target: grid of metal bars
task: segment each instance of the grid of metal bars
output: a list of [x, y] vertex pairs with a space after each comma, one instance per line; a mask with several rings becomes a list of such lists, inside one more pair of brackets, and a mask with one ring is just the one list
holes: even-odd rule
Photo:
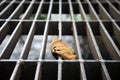
[[[1, 0], [0, 3], [0, 49], [1, 47], [0, 56], [0, 80], [37, 80], [92, 80], [119, 80], [120, 78], [119, 74], [120, 72], [120, 16], [120, 0]], [[47, 45], [51, 43], [48, 42], [49, 36], [56, 36], [64, 41], [65, 36], [73, 36], [70, 40], [74, 44], [75, 52], [77, 56], [77, 60], [62, 60], [59, 56], [59, 60], [51, 58], [52, 56], [48, 59], [46, 59], [46, 50], [51, 50]], [[36, 35], [41, 36], [40, 41], [41, 42], [39, 50], [39, 54], [37, 59], [28, 59], [28, 56], [31, 49], [32, 43]], [[11, 56], [20, 38], [25, 35], [26, 35], [25, 41], [22, 47], [20, 46], [21, 49], [16, 50], [20, 53], [17, 59], [12, 59]], [[90, 53], [91, 57], [85, 58], [84, 55], [86, 50], [80, 44], [81, 39], [80, 36], [82, 36], [89, 43], [87, 43], [90, 49]], [[65, 20], [61, 18], [63, 14], [70, 15], [70, 20]], [[52, 14], [56, 14], [59, 16], [57, 20], [51, 20]], [[76, 14], [81, 15], [81, 19], [76, 21], [75, 16]], [[39, 18], [42, 14], [46, 14], [47, 16], [44, 20]], [[5, 45], [1, 45], [5, 40], [7, 38]], [[89, 17], [91, 19], [88, 19], [88, 15]], [[21, 13], [22, 17], [20, 18]], [[84, 51], [84, 53], [81, 52]]]

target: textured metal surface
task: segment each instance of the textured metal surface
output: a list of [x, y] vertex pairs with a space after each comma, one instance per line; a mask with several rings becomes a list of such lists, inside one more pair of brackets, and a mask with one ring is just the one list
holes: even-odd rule
[[[0, 80], [119, 80], [120, 78], [119, 74], [120, 72], [120, 14], [120, 0], [1, 0], [0, 3]], [[56, 60], [51, 53], [50, 48], [50, 42], [56, 37], [60, 39], [72, 46], [77, 56], [77, 60], [64, 60], [60, 57]]]

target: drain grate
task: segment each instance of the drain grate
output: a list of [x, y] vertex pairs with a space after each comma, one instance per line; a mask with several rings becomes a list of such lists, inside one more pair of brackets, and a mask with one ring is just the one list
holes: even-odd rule
[[[120, 0], [1, 0], [0, 3], [0, 80], [39, 80], [87, 80], [85, 79], [92, 80], [116, 80], [120, 79], [119, 72], [120, 74], [120, 15]], [[77, 60], [62, 60], [59, 56], [59, 59], [55, 59], [52, 55], [50, 51], [50, 44], [53, 38], [56, 37], [61, 39], [65, 42], [72, 46], [77, 56]]]

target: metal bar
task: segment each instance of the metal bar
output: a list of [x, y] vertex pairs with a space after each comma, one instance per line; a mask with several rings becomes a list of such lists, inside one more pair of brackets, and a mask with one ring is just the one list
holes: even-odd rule
[[4, 12], [8, 10], [13, 4], [15, 1], [13, 0], [5, 9], [0, 12], [0, 16], [4, 14]]
[[[4, 4], [6, 0], [4, 0], [0, 2], [0, 8], [3, 4], [4, 6]], [[1, 11], [0, 10], [0, 12], [1, 12]]]
[[10, 78], [10, 80], [19, 80], [20, 79], [20, 75], [19, 77], [21, 70], [21, 62], [23, 61], [18, 60], [13, 72]]
[[[118, 20], [120, 19], [120, 18], [119, 15], [120, 17], [120, 12], [108, 1], [106, 0], [106, 3], [107, 1], [110, 6], [108, 7], [110, 7], [110, 11], [111, 15], [114, 15], [115, 16], [115, 20]], [[114, 20], [112, 20], [113, 22], [113, 28], [114, 34], [120, 44], [120, 40], [118, 36], [120, 36], [120, 28], [119, 27]], [[118, 19], [118, 18], [119, 18], [119, 19]]]
[[114, 18], [115, 20], [119, 20], [120, 18], [120, 13], [111, 3], [107, 0], [106, 1], [109, 5], [109, 10], [111, 14]]
[[[113, 59], [120, 59], [120, 52], [116, 45], [115, 44], [112, 39], [109, 35], [107, 31], [106, 32], [105, 27], [101, 26], [100, 28], [100, 32], [103, 40], [110, 54]], [[102, 23], [101, 25], [103, 25]]]
[[8, 32], [9, 28], [8, 22], [6, 21], [0, 28], [0, 45], [1, 43], [4, 39]]
[[0, 2], [0, 7], [5, 1], [7, 0], [4, 0]]
[[36, 27], [35, 29], [35, 22], [36, 24], [35, 19], [36, 21], [39, 14], [43, 4], [41, 3], [38, 8], [35, 16], [30, 30], [26, 41], [22, 52], [20, 56], [21, 59], [25, 59], [27, 56], [30, 50], [30, 49], [32, 42], [35, 32]]
[[120, 37], [119, 39], [120, 33], [120, 29], [118, 25], [114, 22], [113, 23], [113, 28], [114, 34], [116, 38], [120, 45]]
[[[105, 8], [102, 6], [101, 3], [97, 1], [99, 5], [101, 6], [101, 8], [106, 14], [109, 15], [110, 20], [113, 22], [114, 27], [113, 27], [114, 34], [118, 41], [120, 43], [119, 37], [118, 36], [120, 36], [120, 29], [119, 26], [116, 24], [115, 20], [112, 19], [112, 17], [109, 15], [109, 13], [105, 10]], [[116, 52], [118, 52], [118, 54], [120, 55], [120, 52], [114, 42], [113, 42], [112, 38], [110, 42], [113, 43], [113, 45], [115, 45], [115, 47], [117, 51]], [[116, 14], [114, 14], [115, 16]], [[115, 11], [114, 11], [115, 12]], [[110, 38], [111, 38], [111, 37]], [[112, 46], [111, 46], [112, 47]], [[109, 50], [108, 51], [109, 51]], [[111, 54], [112, 54], [112, 53]]]
[[42, 74], [40, 73], [42, 73], [41, 69], [42, 71], [42, 67], [40, 66], [42, 66], [42, 62], [38, 62], [37, 64], [36, 73], [35, 71], [35, 76], [34, 80], [41, 80]]
[[[90, 29], [90, 26], [87, 20], [86, 22], [88, 27], [87, 27], [88, 33], [87, 34], [88, 34], [88, 38], [89, 38], [89, 40], [91, 40], [90, 43], [93, 43], [91, 44], [92, 49], [95, 49], [93, 51], [93, 53], [98, 55], [95, 55], [95, 58], [98, 58], [102, 60], [102, 57], [99, 49], [95, 39], [93, 35], [92, 30]], [[104, 68], [101, 68], [104, 69], [103, 71], [104, 71], [103, 74], [104, 74], [103, 77], [104, 79], [110, 80], [110, 78], [106, 69], [105, 65]], [[84, 16], [86, 20], [87, 19], [86, 16]], [[91, 5], [88, 0], [89, 5]], [[93, 8], [91, 7], [91, 10], [93, 10]], [[102, 67], [103, 67], [104, 63], [102, 64]], [[86, 13], [83, 10], [84, 14]], [[94, 11], [93, 13], [95, 13]], [[97, 16], [97, 14], [95, 14]], [[98, 18], [98, 17], [95, 17]], [[81, 6], [82, 7], [82, 6]], [[91, 34], [91, 35], [90, 35]], [[95, 52], [95, 53], [94, 52]], [[106, 72], [106, 73], [105, 72]]]
[[[93, 20], [97, 20], [97, 18], [96, 15], [94, 13], [95, 12], [93, 8], [89, 8], [90, 14], [93, 19]], [[89, 5], [89, 4], [88, 4]], [[89, 7], [89, 6], [88, 6]]]
[[[17, 42], [21, 34], [22, 30], [22, 26], [21, 25], [22, 21], [21, 21], [20, 21], [16, 27], [10, 38], [8, 42], [4, 48], [0, 55], [0, 58], [9, 58], [9, 56], [11, 55], [13, 48], [14, 50], [15, 45]], [[23, 20], [23, 18], [26, 16], [24, 15], [22, 19], [20, 19]], [[27, 15], [27, 12], [26, 13]]]
[[19, 13], [20, 9], [21, 11], [23, 7], [23, 3], [26, 1], [24, 0], [22, 0], [22, 1], [18, 6], [13, 12], [10, 16], [9, 18], [8, 16], [8, 20], [9, 20], [14, 16], [16, 16], [15, 13], [16, 15], [18, 11]]
[[24, 1], [25, 0], [23, 0], [15, 10], [10, 16], [0, 29], [0, 38], [1, 36], [0, 40], [0, 44], [6, 35], [9, 29], [9, 27], [8, 25], [7, 27], [8, 23], [12, 17], [17, 11], [18, 9], [19, 11], [19, 9], [22, 5]]
[[115, 1], [120, 4], [120, 1], [118, 0]]
[[111, 79], [108, 72], [104, 62], [101, 62], [102, 71], [102, 75], [104, 80], [111, 80]]
[[[72, 5], [71, 0], [69, 0], [69, 5], [71, 17], [73, 21], [72, 20], [72, 25], [74, 33], [75, 39], [76, 40], [75, 43], [76, 41], [77, 50], [79, 58], [80, 59], [82, 59], [82, 56], [79, 44], [78, 39], [76, 27], [75, 21], [73, 16], [74, 12], [73, 14], [73, 9]], [[85, 72], [85, 69], [83, 63], [81, 61], [80, 66], [81, 73], [81, 77], [83, 80], [87, 80]]]
[[[62, 2], [63, 1], [59, 0], [59, 22], [58, 27], [59, 35], [59, 39], [63, 40], [62, 39], [62, 26], [61, 19], [62, 21], [61, 17], [62, 19], [61, 13], [62, 15]], [[62, 80], [62, 60], [60, 56], [58, 58], [59, 63], [58, 61], [58, 76], [57, 80]]]
[[21, 34], [22, 30], [21, 25], [17, 25], [21, 27], [16, 27], [16, 28], [12, 34], [8, 42], [5, 46], [0, 55], [0, 59], [7, 58], [9, 58], [12, 53], [13, 50], [15, 45], [16, 45], [17, 42]]
[[20, 56], [20, 59], [26, 59], [30, 49], [34, 35], [35, 31], [35, 27], [33, 26], [35, 26], [35, 22], [33, 22], [33, 23], [30, 30], [28, 35], [24, 46], [22, 52]]
[[[102, 62], [101, 64], [102, 70], [102, 74], [104, 75], [102, 75], [104, 79], [111, 80], [110, 76], [106, 68], [105, 63]], [[101, 21], [94, 10], [90, 2], [87, 0], [88, 3], [90, 7], [94, 12], [95, 16], [96, 14], [97, 20], [101, 23], [99, 24], [103, 27], [104, 26], [101, 22]], [[103, 60], [102, 59], [102, 61], [103, 61]]]
[[9, 17], [5, 23], [4, 23], [0, 29], [0, 43], [1, 43], [7, 34], [7, 33], [9, 29], [8, 23], [14, 14], [20, 9], [23, 4], [25, 0], [23, 0], [14, 11]]
[[99, 15], [102, 20], [111, 20], [111, 16], [109, 15], [105, 9], [103, 9], [102, 4], [101, 6], [97, 0], [94, 1], [99, 4]]
[[58, 24], [59, 29], [58, 27], [59, 33], [59, 39], [62, 39], [62, 25], [61, 21], [62, 15], [61, 17], [62, 11], [62, 4], [61, 0], [59, 0], [59, 26]]
[[[93, 62], [100, 63], [107, 63], [108, 62], [113, 63], [118, 62], [119, 64], [120, 60], [65, 60], [63, 61], [64, 63], [69, 62], [81, 62], [81, 63], [85, 62], [83, 63], [88, 62], [95, 63]], [[24, 59], [26, 60], [22, 60], [22, 62], [42, 62], [40, 63], [49, 62], [58, 62], [58, 60], [36, 60]], [[17, 62], [18, 60], [13, 59], [9, 60], [11, 59], [7, 60], [9, 59], [4, 59], [0, 60], [0, 62]], [[36, 74], [35, 73], [35, 75], [36, 75]]]
[[80, 2], [78, 0], [79, 5], [80, 9], [81, 7], [82, 13], [85, 15], [83, 16], [86, 21], [87, 35], [89, 40], [89, 44], [90, 44], [93, 55], [95, 59], [102, 59], [102, 57], [100, 53], [100, 51], [94, 36], [92, 31], [90, 27], [90, 25], [85, 14], [86, 14], [84, 11], [82, 6]]
[[[53, 0], [51, 0], [48, 12], [47, 20], [45, 26], [44, 35], [43, 33], [43, 38], [42, 42], [41, 49], [40, 53], [39, 58], [38, 60], [42, 60], [43, 56], [45, 51], [47, 38], [48, 32], [48, 27], [49, 29], [48, 22], [49, 24], [50, 15], [52, 11]], [[38, 61], [36, 70], [35, 74], [36, 74], [34, 79], [36, 80], [40, 80], [41, 79], [41, 75], [43, 74], [39, 73], [42, 68], [41, 66], [42, 64], [43, 63], [39, 62]]]
[[[109, 19], [113, 22], [113, 25], [116, 25], [114, 26], [114, 33], [115, 33], [115, 35], [118, 41], [120, 40], [118, 39], [118, 35], [120, 35], [120, 29], [114, 20], [112, 19], [112, 17], [109, 15]], [[102, 9], [105, 12], [105, 14], [107, 14], [108, 15], [109, 13], [105, 10], [105, 8], [101, 5], [101, 3], [97, 1], [99, 5], [102, 7]], [[117, 35], [117, 34], [119, 34]], [[116, 34], [117, 33], [117, 34]]]
[[[10, 78], [10, 80], [15, 80], [19, 78], [20, 74], [19, 75], [20, 71], [20, 66], [22, 61], [21, 60], [23, 59], [18, 59], [17, 63]], [[18, 23], [17, 28], [20, 28], [19, 24], [20, 26], [22, 22], [22, 21], [25, 17], [33, 5], [33, 3], [31, 3], [27, 9], [25, 13], [21, 19], [22, 20]], [[31, 2], [32, 2], [32, 1], [31, 0]]]
[[73, 32], [75, 39], [77, 50], [79, 59], [82, 59], [82, 55], [80, 46], [79, 45], [78, 37], [77, 33], [78, 35], [75, 22], [74, 17], [73, 13], [74, 15], [72, 5], [70, 0], [69, 1], [70, 13], [72, 20], [72, 27], [74, 32]]
[[58, 64], [58, 75], [57, 80], [62, 80], [62, 61], [59, 57]]
[[42, 46], [40, 53], [39, 59], [42, 59], [43, 55], [45, 51], [47, 38], [49, 26], [49, 22], [50, 16], [52, 10], [53, 0], [51, 0], [48, 14], [45, 26], [45, 30], [44, 31], [42, 43], [41, 48]]
[[[118, 48], [115, 44], [114, 42], [107, 31], [106, 30], [101, 21], [99, 20], [101, 25], [102, 25], [100, 28], [101, 34], [103, 38], [105, 44], [110, 54], [113, 59], [120, 59], [120, 52]], [[111, 20], [112, 20], [111, 16], [110, 16], [101, 4], [101, 3], [97, 1], [100, 6], [103, 10], [104, 12], [105, 10], [106, 14], [108, 14]], [[117, 24], [113, 21], [113, 22], [115, 25]], [[116, 25], [116, 27], [117, 27], [117, 26]], [[113, 55], [113, 53], [114, 53], [114, 54]]]
[[12, 1], [5, 9], [0, 12], [0, 18], [4, 18], [5, 14], [6, 14], [11, 10], [12, 10], [13, 5], [15, 1]]

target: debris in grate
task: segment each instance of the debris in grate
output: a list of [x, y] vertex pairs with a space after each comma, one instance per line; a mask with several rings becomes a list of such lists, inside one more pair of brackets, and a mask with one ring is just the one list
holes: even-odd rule
[[51, 49], [50, 47], [52, 54], [55, 56], [53, 57], [57, 57], [57, 55], [63, 57], [61, 58], [68, 60], [66, 59], [71, 60], [75, 60], [76, 59], [76, 55], [74, 55], [74, 49], [73, 51], [72, 47], [65, 43], [60, 39], [53, 39], [51, 43]]

